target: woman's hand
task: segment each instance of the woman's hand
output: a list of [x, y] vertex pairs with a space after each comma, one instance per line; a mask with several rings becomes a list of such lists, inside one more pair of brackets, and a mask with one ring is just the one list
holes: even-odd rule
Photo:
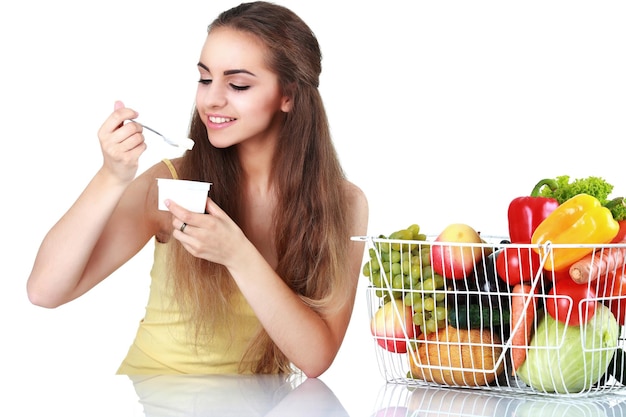
[[146, 146], [142, 132], [142, 126], [136, 123], [123, 123], [127, 120], [136, 118], [139, 114], [130, 108], [126, 108], [120, 100], [115, 103], [115, 110], [104, 122], [98, 132], [99, 139], [104, 159], [103, 164], [103, 171], [105, 171], [123, 183], [128, 183], [134, 179], [137, 173], [139, 156], [145, 151]]
[[164, 202], [172, 214], [173, 237], [180, 241], [186, 250], [193, 256], [221, 264], [227, 267], [237, 265], [238, 257], [245, 242], [249, 242], [243, 232], [233, 220], [216, 204], [209, 198], [207, 198], [206, 209], [206, 214], [192, 212], [170, 200]]

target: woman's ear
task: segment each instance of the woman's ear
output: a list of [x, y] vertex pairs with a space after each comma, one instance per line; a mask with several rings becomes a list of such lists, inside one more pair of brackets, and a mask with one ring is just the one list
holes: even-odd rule
[[291, 96], [287, 95], [282, 97], [281, 104], [280, 108], [282, 112], [287, 113], [292, 109], [293, 101], [292, 102]]

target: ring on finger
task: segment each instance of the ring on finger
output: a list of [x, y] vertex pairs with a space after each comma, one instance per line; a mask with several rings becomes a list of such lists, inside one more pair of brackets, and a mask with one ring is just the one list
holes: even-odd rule
[[183, 222], [179, 229], [180, 231], [184, 233], [185, 228], [187, 227], [187, 223]]

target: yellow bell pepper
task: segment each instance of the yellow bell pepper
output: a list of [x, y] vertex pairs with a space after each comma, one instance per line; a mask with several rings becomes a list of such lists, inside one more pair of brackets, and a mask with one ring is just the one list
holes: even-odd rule
[[[613, 217], [609, 209], [603, 206], [598, 199], [585, 193], [581, 193], [562, 203], [538, 225], [531, 238], [531, 243], [542, 245], [548, 242], [555, 244], [572, 244], [591, 245], [586, 247], [565, 247], [557, 248], [551, 247], [552, 256], [548, 256], [544, 268], [551, 271], [557, 271], [568, 267], [574, 262], [580, 259], [593, 251], [595, 245], [600, 245], [608, 243], [616, 236], [619, 230], [619, 224]], [[532, 248], [541, 256], [545, 256], [543, 246]]]

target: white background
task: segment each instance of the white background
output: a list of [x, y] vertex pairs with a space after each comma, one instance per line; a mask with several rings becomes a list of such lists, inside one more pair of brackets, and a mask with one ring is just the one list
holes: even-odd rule
[[[603, 177], [615, 185], [614, 197], [626, 193], [623, 164], [626, 130], [626, 4], [620, 1], [460, 1], [410, 2], [405, 0], [325, 2], [282, 0], [308, 23], [319, 38], [324, 56], [320, 89], [327, 107], [334, 139], [348, 178], [363, 188], [370, 201], [370, 235], [387, 234], [416, 222], [433, 234], [449, 223], [464, 222], [487, 234], [507, 234], [506, 209], [511, 198], [528, 194], [539, 179], [567, 174], [575, 178], [593, 175]], [[33, 0], [0, 5], [0, 106], [2, 151], [1, 174], [3, 239], [0, 300], [2, 374], [16, 377], [11, 398], [26, 402], [22, 375], [109, 375], [114, 372], [132, 339], [146, 301], [151, 254], [149, 248], [83, 298], [53, 311], [29, 305], [24, 288], [37, 248], [46, 232], [71, 204], [102, 162], [96, 132], [118, 98], [140, 112], [140, 120], [166, 134], [184, 136], [193, 104], [197, 78], [196, 65], [208, 23], [221, 11], [236, 5], [238, 1], [199, 1], [111, 0], [95, 2]], [[323, 378], [340, 398], [355, 397], [348, 410], [353, 416], [371, 413], [372, 397], [358, 388], [370, 379], [382, 384], [369, 335], [363, 277], [351, 326], [335, 364]], [[148, 133], [149, 150], [142, 158], [142, 169], [173, 153]]]

